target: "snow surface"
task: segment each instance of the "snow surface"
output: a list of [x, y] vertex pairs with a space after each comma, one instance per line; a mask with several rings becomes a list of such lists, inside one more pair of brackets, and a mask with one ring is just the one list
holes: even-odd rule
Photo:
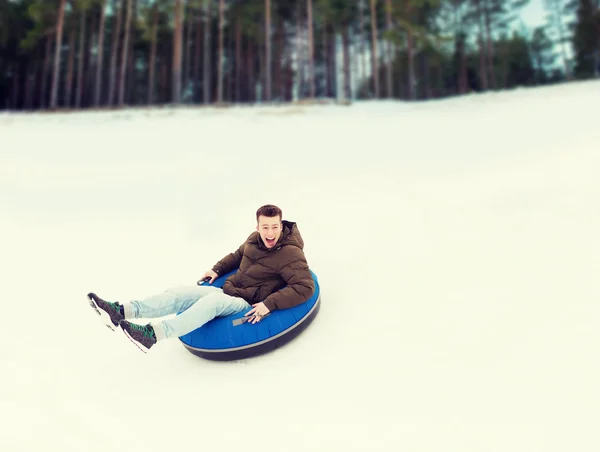
[[[365, 102], [350, 106], [251, 107], [55, 114], [0, 115], [0, 219], [2, 323], [0, 451], [78, 451], [400, 451], [431, 452], [598, 451], [600, 411], [599, 380], [600, 160], [599, 83], [595, 81], [419, 103]], [[287, 346], [262, 357], [231, 363], [208, 362], [189, 353], [178, 340], [160, 343], [146, 356], [124, 337], [105, 328], [84, 300], [91, 290], [108, 299], [123, 301], [196, 280], [218, 259], [236, 248], [254, 228], [254, 211], [265, 202], [281, 205], [286, 219], [297, 221], [306, 243], [306, 255], [322, 286], [322, 310], [310, 328]]]

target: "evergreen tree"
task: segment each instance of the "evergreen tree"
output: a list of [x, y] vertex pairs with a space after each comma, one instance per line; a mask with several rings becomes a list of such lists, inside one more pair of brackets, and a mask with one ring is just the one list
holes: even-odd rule
[[530, 45], [531, 56], [535, 71], [535, 81], [539, 84], [547, 83], [552, 79], [550, 74], [555, 71], [555, 64], [557, 57], [552, 40], [548, 36], [545, 27], [539, 27], [534, 30]]
[[574, 73], [577, 78], [581, 79], [595, 76], [600, 77], [600, 9], [594, 0], [575, 0], [576, 12], [576, 19], [573, 32], [573, 45], [575, 56], [575, 62]]
[[507, 83], [508, 87], [530, 86], [534, 84], [536, 73], [534, 65], [529, 52], [527, 40], [515, 32], [512, 37], [508, 42], [507, 67], [508, 65], [507, 78]]
[[573, 9], [572, 3], [568, 0], [544, 0], [544, 5], [548, 13], [547, 17], [548, 27], [548, 35], [560, 50], [565, 76], [569, 79], [572, 75], [572, 70], [570, 60], [567, 53], [567, 44], [571, 42], [572, 38], [568, 25], [568, 18]]

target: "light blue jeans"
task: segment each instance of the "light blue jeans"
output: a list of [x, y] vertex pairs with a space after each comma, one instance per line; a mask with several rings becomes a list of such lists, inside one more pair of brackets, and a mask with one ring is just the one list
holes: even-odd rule
[[220, 316], [225, 316], [238, 313], [251, 307], [244, 299], [224, 294], [221, 288], [207, 285], [181, 285], [140, 300], [134, 300], [124, 304], [125, 319], [138, 318], [157, 318], [181, 312], [181, 314], [174, 317], [155, 322], [151, 322], [156, 331], [157, 339], [170, 338], [177, 338], [198, 328], [214, 318]]

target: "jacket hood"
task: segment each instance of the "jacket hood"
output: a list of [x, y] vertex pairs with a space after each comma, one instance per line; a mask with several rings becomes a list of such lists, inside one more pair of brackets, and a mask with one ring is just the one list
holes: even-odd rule
[[[276, 245], [272, 250], [277, 250], [283, 246], [290, 245], [295, 246], [303, 250], [304, 242], [296, 223], [296, 222], [286, 220], [282, 220], [282, 233], [279, 240]], [[259, 232], [255, 231], [249, 236], [249, 243], [255, 243], [262, 249], [268, 250], [262, 241]]]

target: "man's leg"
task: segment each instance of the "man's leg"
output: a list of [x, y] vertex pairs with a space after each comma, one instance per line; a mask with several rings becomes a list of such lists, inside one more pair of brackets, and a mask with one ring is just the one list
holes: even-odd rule
[[244, 299], [227, 295], [222, 292], [214, 292], [204, 297], [179, 315], [175, 317], [152, 323], [152, 325], [160, 338], [177, 338], [186, 334], [198, 328], [216, 317], [227, 316], [240, 312], [251, 307]]
[[227, 295], [218, 290], [205, 295], [199, 300], [190, 304], [181, 314], [175, 317], [149, 323], [145, 325], [140, 325], [124, 320], [119, 323], [125, 333], [142, 351], [146, 351], [154, 345], [157, 341], [170, 338], [178, 338], [198, 328], [216, 317], [235, 314], [251, 307], [244, 299]]
[[191, 285], [187, 286], [179, 286], [145, 298], [124, 303], [105, 301], [94, 293], [88, 293], [88, 300], [91, 306], [106, 326], [113, 330], [117, 328], [121, 320], [136, 318], [150, 318], [173, 314], [180, 312], [186, 309], [201, 298], [213, 292], [222, 292], [222, 289], [212, 286], [206, 286]]
[[185, 285], [175, 287], [139, 300], [133, 300], [129, 302], [123, 303], [124, 313], [125, 319], [144, 318], [155, 318], [178, 313], [188, 309], [200, 299], [212, 293], [222, 293], [222, 289], [212, 286]]

